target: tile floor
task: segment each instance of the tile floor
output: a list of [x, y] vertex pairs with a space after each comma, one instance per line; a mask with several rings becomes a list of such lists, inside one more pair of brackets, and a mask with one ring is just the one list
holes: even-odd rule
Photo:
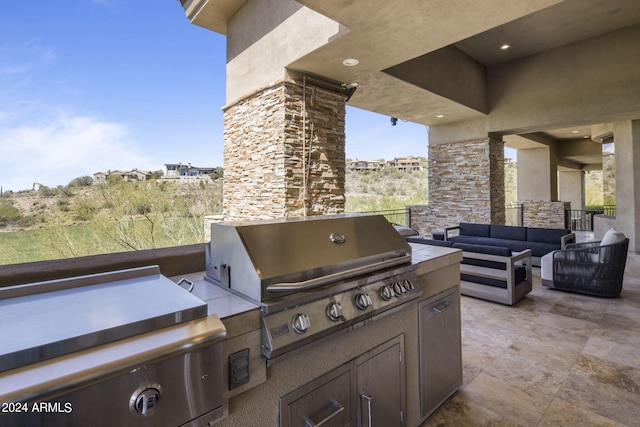
[[422, 426], [640, 426], [640, 254], [629, 253], [622, 296], [615, 299], [603, 299], [550, 290], [540, 284], [540, 269], [534, 268], [533, 292], [513, 307], [506, 306], [462, 296], [463, 387]]

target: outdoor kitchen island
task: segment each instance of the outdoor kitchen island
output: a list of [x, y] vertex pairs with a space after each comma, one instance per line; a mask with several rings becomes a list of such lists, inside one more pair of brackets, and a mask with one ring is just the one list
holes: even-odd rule
[[443, 247], [411, 244], [412, 254], [411, 266], [415, 268], [412, 293], [417, 296], [379, 314], [269, 360], [263, 356], [261, 307], [204, 279], [202, 272], [172, 277], [175, 282], [184, 277], [194, 282], [193, 294], [207, 302], [209, 314], [218, 316], [225, 325], [227, 335], [223, 344], [224, 417], [215, 425], [228, 426], [353, 425], [418, 426], [462, 385], [459, 289], [459, 264], [462, 259], [462, 251]]

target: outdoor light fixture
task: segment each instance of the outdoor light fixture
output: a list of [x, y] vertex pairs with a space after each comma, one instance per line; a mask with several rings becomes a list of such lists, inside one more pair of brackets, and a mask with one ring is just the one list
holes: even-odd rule
[[395, 117], [391, 117], [390, 120], [392, 126], [396, 126], [397, 122], [398, 119]]

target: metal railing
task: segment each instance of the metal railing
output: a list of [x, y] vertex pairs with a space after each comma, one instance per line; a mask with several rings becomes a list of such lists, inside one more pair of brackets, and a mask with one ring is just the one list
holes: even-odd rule
[[571, 229], [573, 231], [594, 231], [594, 216], [597, 215], [616, 216], [616, 205], [606, 205], [601, 209], [571, 210], [567, 210], [566, 215], [566, 227]]
[[515, 203], [507, 203], [505, 207], [505, 225], [518, 226], [522, 226], [524, 222], [523, 211], [523, 205]]
[[372, 211], [367, 211], [366, 214], [379, 214], [384, 216], [390, 223], [404, 226], [411, 227], [411, 211], [409, 207], [401, 209], [384, 210]]

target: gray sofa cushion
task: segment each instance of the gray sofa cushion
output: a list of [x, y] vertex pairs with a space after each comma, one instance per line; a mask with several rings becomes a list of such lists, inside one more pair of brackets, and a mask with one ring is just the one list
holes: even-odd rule
[[491, 225], [490, 230], [490, 237], [495, 238], [509, 240], [527, 241], [527, 229], [528, 227], [495, 225]]
[[527, 233], [527, 240], [532, 242], [536, 242], [554, 244], [560, 246], [561, 242], [561, 237], [570, 233], [570, 230], [566, 229], [561, 229], [539, 228], [529, 227]]
[[467, 243], [456, 242], [453, 245], [454, 248], [458, 248], [468, 252], [482, 253], [484, 254], [502, 256], [511, 256], [511, 250], [506, 247], [494, 246], [482, 245]]
[[435, 246], [452, 247], [454, 243], [454, 242], [450, 241], [438, 240], [434, 240], [421, 237], [409, 237], [405, 240], [410, 243], [415, 243], [431, 245]]
[[461, 222], [459, 225], [459, 234], [461, 235], [483, 237], [490, 237], [490, 224], [481, 224], [467, 223]]
[[[453, 248], [461, 249], [466, 252], [471, 252], [501, 256], [511, 256], [511, 250], [507, 248], [503, 247], [480, 245], [465, 243], [454, 243]], [[463, 257], [462, 264], [472, 265], [477, 266], [495, 269], [506, 270], [506, 263], [498, 261], [485, 260], [466, 257]]]

